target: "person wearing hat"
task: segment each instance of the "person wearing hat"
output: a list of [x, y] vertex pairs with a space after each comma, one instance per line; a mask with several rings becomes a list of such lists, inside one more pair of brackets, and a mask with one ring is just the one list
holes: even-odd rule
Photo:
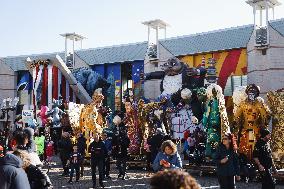
[[274, 189], [275, 187], [275, 182], [273, 178], [272, 177], [272, 172], [273, 172], [277, 173], [277, 169], [275, 167], [272, 156], [272, 152], [269, 143], [269, 141], [271, 137], [270, 131], [266, 129], [262, 129], [260, 132], [260, 138], [256, 143], [253, 153], [253, 157], [256, 164], [261, 174], [262, 178], [262, 189]]
[[246, 87], [245, 93], [247, 98], [238, 105], [234, 114], [234, 121], [235, 125], [234, 134], [237, 136], [238, 140], [239, 151], [237, 152], [244, 154], [250, 160], [252, 160], [253, 156], [252, 152], [255, 146], [256, 142], [260, 135], [260, 129], [268, 127], [271, 113], [269, 107], [265, 104], [263, 99], [259, 96], [260, 92], [258, 87], [254, 84], [251, 84]]

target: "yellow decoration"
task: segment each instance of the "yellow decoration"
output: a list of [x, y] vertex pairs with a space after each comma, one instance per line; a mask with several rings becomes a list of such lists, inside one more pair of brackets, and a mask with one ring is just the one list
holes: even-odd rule
[[239, 141], [239, 152], [245, 154], [250, 160], [252, 157], [252, 152], [254, 148], [256, 141], [259, 137], [260, 132], [261, 128], [267, 128], [270, 117], [270, 111], [268, 107], [260, 97], [258, 97], [255, 101], [251, 102], [246, 99], [245, 101], [241, 102], [239, 106], [237, 108], [234, 116], [236, 125], [235, 134], [240, 138]]
[[272, 139], [271, 144], [273, 157], [277, 165], [279, 161], [283, 165], [279, 167], [284, 169], [284, 139], [283, 135], [284, 131], [284, 91], [280, 91], [278, 92], [268, 92], [267, 96], [268, 100], [272, 113], [273, 118], [272, 121]]

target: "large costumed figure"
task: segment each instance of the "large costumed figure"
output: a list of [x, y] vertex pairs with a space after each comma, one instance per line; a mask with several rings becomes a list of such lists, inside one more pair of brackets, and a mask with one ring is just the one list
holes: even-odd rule
[[125, 104], [126, 114], [125, 112], [125, 117], [123, 120], [123, 121], [127, 128], [127, 133], [129, 140], [130, 138], [129, 153], [133, 155], [137, 155], [141, 154], [142, 132], [141, 128], [141, 124], [139, 127], [138, 117], [138, 113], [137, 110], [134, 106], [130, 101], [126, 101]]
[[96, 89], [92, 97], [92, 101], [91, 103], [84, 106], [81, 111], [79, 124], [83, 133], [85, 133], [85, 136], [87, 140], [87, 145], [89, 145], [95, 133], [99, 133], [100, 135], [103, 131], [104, 125], [103, 126], [103, 121], [100, 119], [98, 119], [102, 117], [99, 114], [99, 107], [102, 106], [102, 102], [104, 98], [105, 97], [101, 94], [101, 90], [99, 89], [100, 90]]
[[271, 146], [272, 154], [276, 164], [279, 168], [284, 168], [284, 139], [283, 135], [284, 131], [284, 93], [283, 89], [278, 91], [272, 92], [268, 92], [267, 96], [270, 107], [272, 114], [272, 137]]
[[206, 88], [207, 98], [206, 109], [204, 113], [203, 120], [202, 120], [204, 128], [207, 134], [206, 149], [205, 154], [207, 158], [211, 159], [215, 157], [216, 148], [222, 137], [225, 133], [230, 132], [229, 123], [226, 110], [225, 103], [224, 95], [222, 93], [222, 89], [219, 85], [215, 84], [211, 84]]
[[41, 109], [39, 114], [38, 115], [40, 116], [42, 127], [43, 127], [47, 124], [48, 120], [48, 116], [49, 108], [46, 106], [41, 106]]
[[48, 112], [49, 116], [50, 114], [52, 118], [52, 123], [53, 127], [60, 127], [61, 125], [61, 118], [63, 114], [66, 114], [59, 108], [62, 104], [62, 100], [57, 100], [53, 99], [53, 108]]
[[[234, 116], [235, 120], [234, 133], [238, 137], [239, 153], [246, 155], [248, 159], [252, 160], [252, 153], [257, 139], [259, 139], [260, 131], [263, 128], [267, 128], [270, 118], [270, 111], [267, 105], [265, 104], [263, 98], [259, 97], [260, 91], [258, 87], [254, 84], [251, 84], [246, 87], [245, 92], [246, 96], [245, 100], [236, 105], [235, 113]], [[241, 92], [240, 95], [235, 94], [234, 98], [238, 98], [242, 99], [245, 97], [241, 97]]]
[[176, 111], [173, 115], [172, 113], [172, 124], [173, 138], [176, 139], [182, 139], [184, 136], [184, 132], [186, 131], [190, 131], [188, 132], [193, 133], [197, 127], [198, 119], [193, 115], [191, 103], [192, 92], [188, 89], [183, 89], [181, 92], [181, 96], [182, 100], [181, 101], [175, 109], [176, 109]]
[[[145, 80], [156, 79], [162, 79], [160, 90], [161, 90], [161, 96], [170, 96], [170, 100], [173, 106], [176, 106], [182, 101], [181, 92], [183, 89], [187, 89], [191, 90], [200, 88], [204, 86], [204, 81], [206, 73], [206, 69], [202, 67], [196, 68], [191, 68], [186, 64], [178, 60], [178, 59], [174, 57], [167, 60], [162, 66], [163, 71], [159, 71], [146, 74]], [[182, 137], [184, 128], [181, 132], [180, 127], [187, 127], [187, 122], [192, 119], [192, 116], [198, 117], [202, 118], [202, 108], [200, 103], [197, 98], [191, 99], [189, 104], [195, 103], [194, 110], [192, 107], [192, 115], [187, 116], [188, 112], [183, 109], [181, 113], [175, 110], [171, 113], [169, 117], [171, 120], [171, 127], [175, 133], [181, 133], [173, 136], [177, 139]], [[168, 108], [173, 109], [172, 106]], [[179, 116], [184, 114], [186, 116]], [[196, 94], [193, 95], [196, 96]]]

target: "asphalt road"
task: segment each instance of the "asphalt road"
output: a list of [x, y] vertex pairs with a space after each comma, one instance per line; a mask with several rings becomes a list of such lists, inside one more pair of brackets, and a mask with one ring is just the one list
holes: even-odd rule
[[[120, 188], [128, 188], [143, 189], [150, 188], [149, 183], [150, 178], [152, 174], [146, 171], [140, 170], [128, 170], [127, 176], [126, 180], [117, 179], [117, 170], [113, 164], [111, 170], [111, 175], [112, 179], [104, 181], [105, 188], [117, 189]], [[85, 170], [85, 174], [83, 178], [81, 178], [79, 183], [75, 183], [71, 184], [68, 183], [69, 177], [61, 177], [62, 170], [59, 166], [55, 166], [50, 170], [49, 175], [55, 188], [78, 189], [87, 189], [92, 187], [91, 174], [90, 167], [87, 166]], [[205, 189], [217, 189], [219, 188], [217, 179], [215, 175], [207, 175], [199, 176], [198, 174], [192, 173], [192, 174], [197, 180], [201, 186]], [[260, 189], [262, 184], [255, 182], [249, 183], [239, 182], [237, 184], [237, 188], [242, 189]], [[284, 185], [277, 185], [276, 189], [284, 189]]]

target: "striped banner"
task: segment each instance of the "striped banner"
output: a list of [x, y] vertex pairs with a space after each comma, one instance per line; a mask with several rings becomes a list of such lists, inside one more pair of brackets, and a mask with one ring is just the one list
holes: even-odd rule
[[[36, 110], [37, 101], [36, 98], [37, 94], [38, 96], [40, 95], [40, 105], [44, 106], [48, 106], [51, 110], [52, 106], [52, 101], [53, 99], [57, 99], [61, 96], [63, 100], [63, 102], [79, 102], [79, 101], [76, 97], [75, 93], [71, 87], [69, 83], [56, 66], [50, 65], [46, 66], [40, 65], [41, 66], [36, 66], [33, 70], [32, 74], [33, 80], [33, 100], [32, 102], [34, 106], [34, 110]], [[42, 89], [39, 91], [41, 94], [37, 93], [37, 90], [40, 85], [42, 85]], [[40, 107], [37, 108], [40, 109]]]

